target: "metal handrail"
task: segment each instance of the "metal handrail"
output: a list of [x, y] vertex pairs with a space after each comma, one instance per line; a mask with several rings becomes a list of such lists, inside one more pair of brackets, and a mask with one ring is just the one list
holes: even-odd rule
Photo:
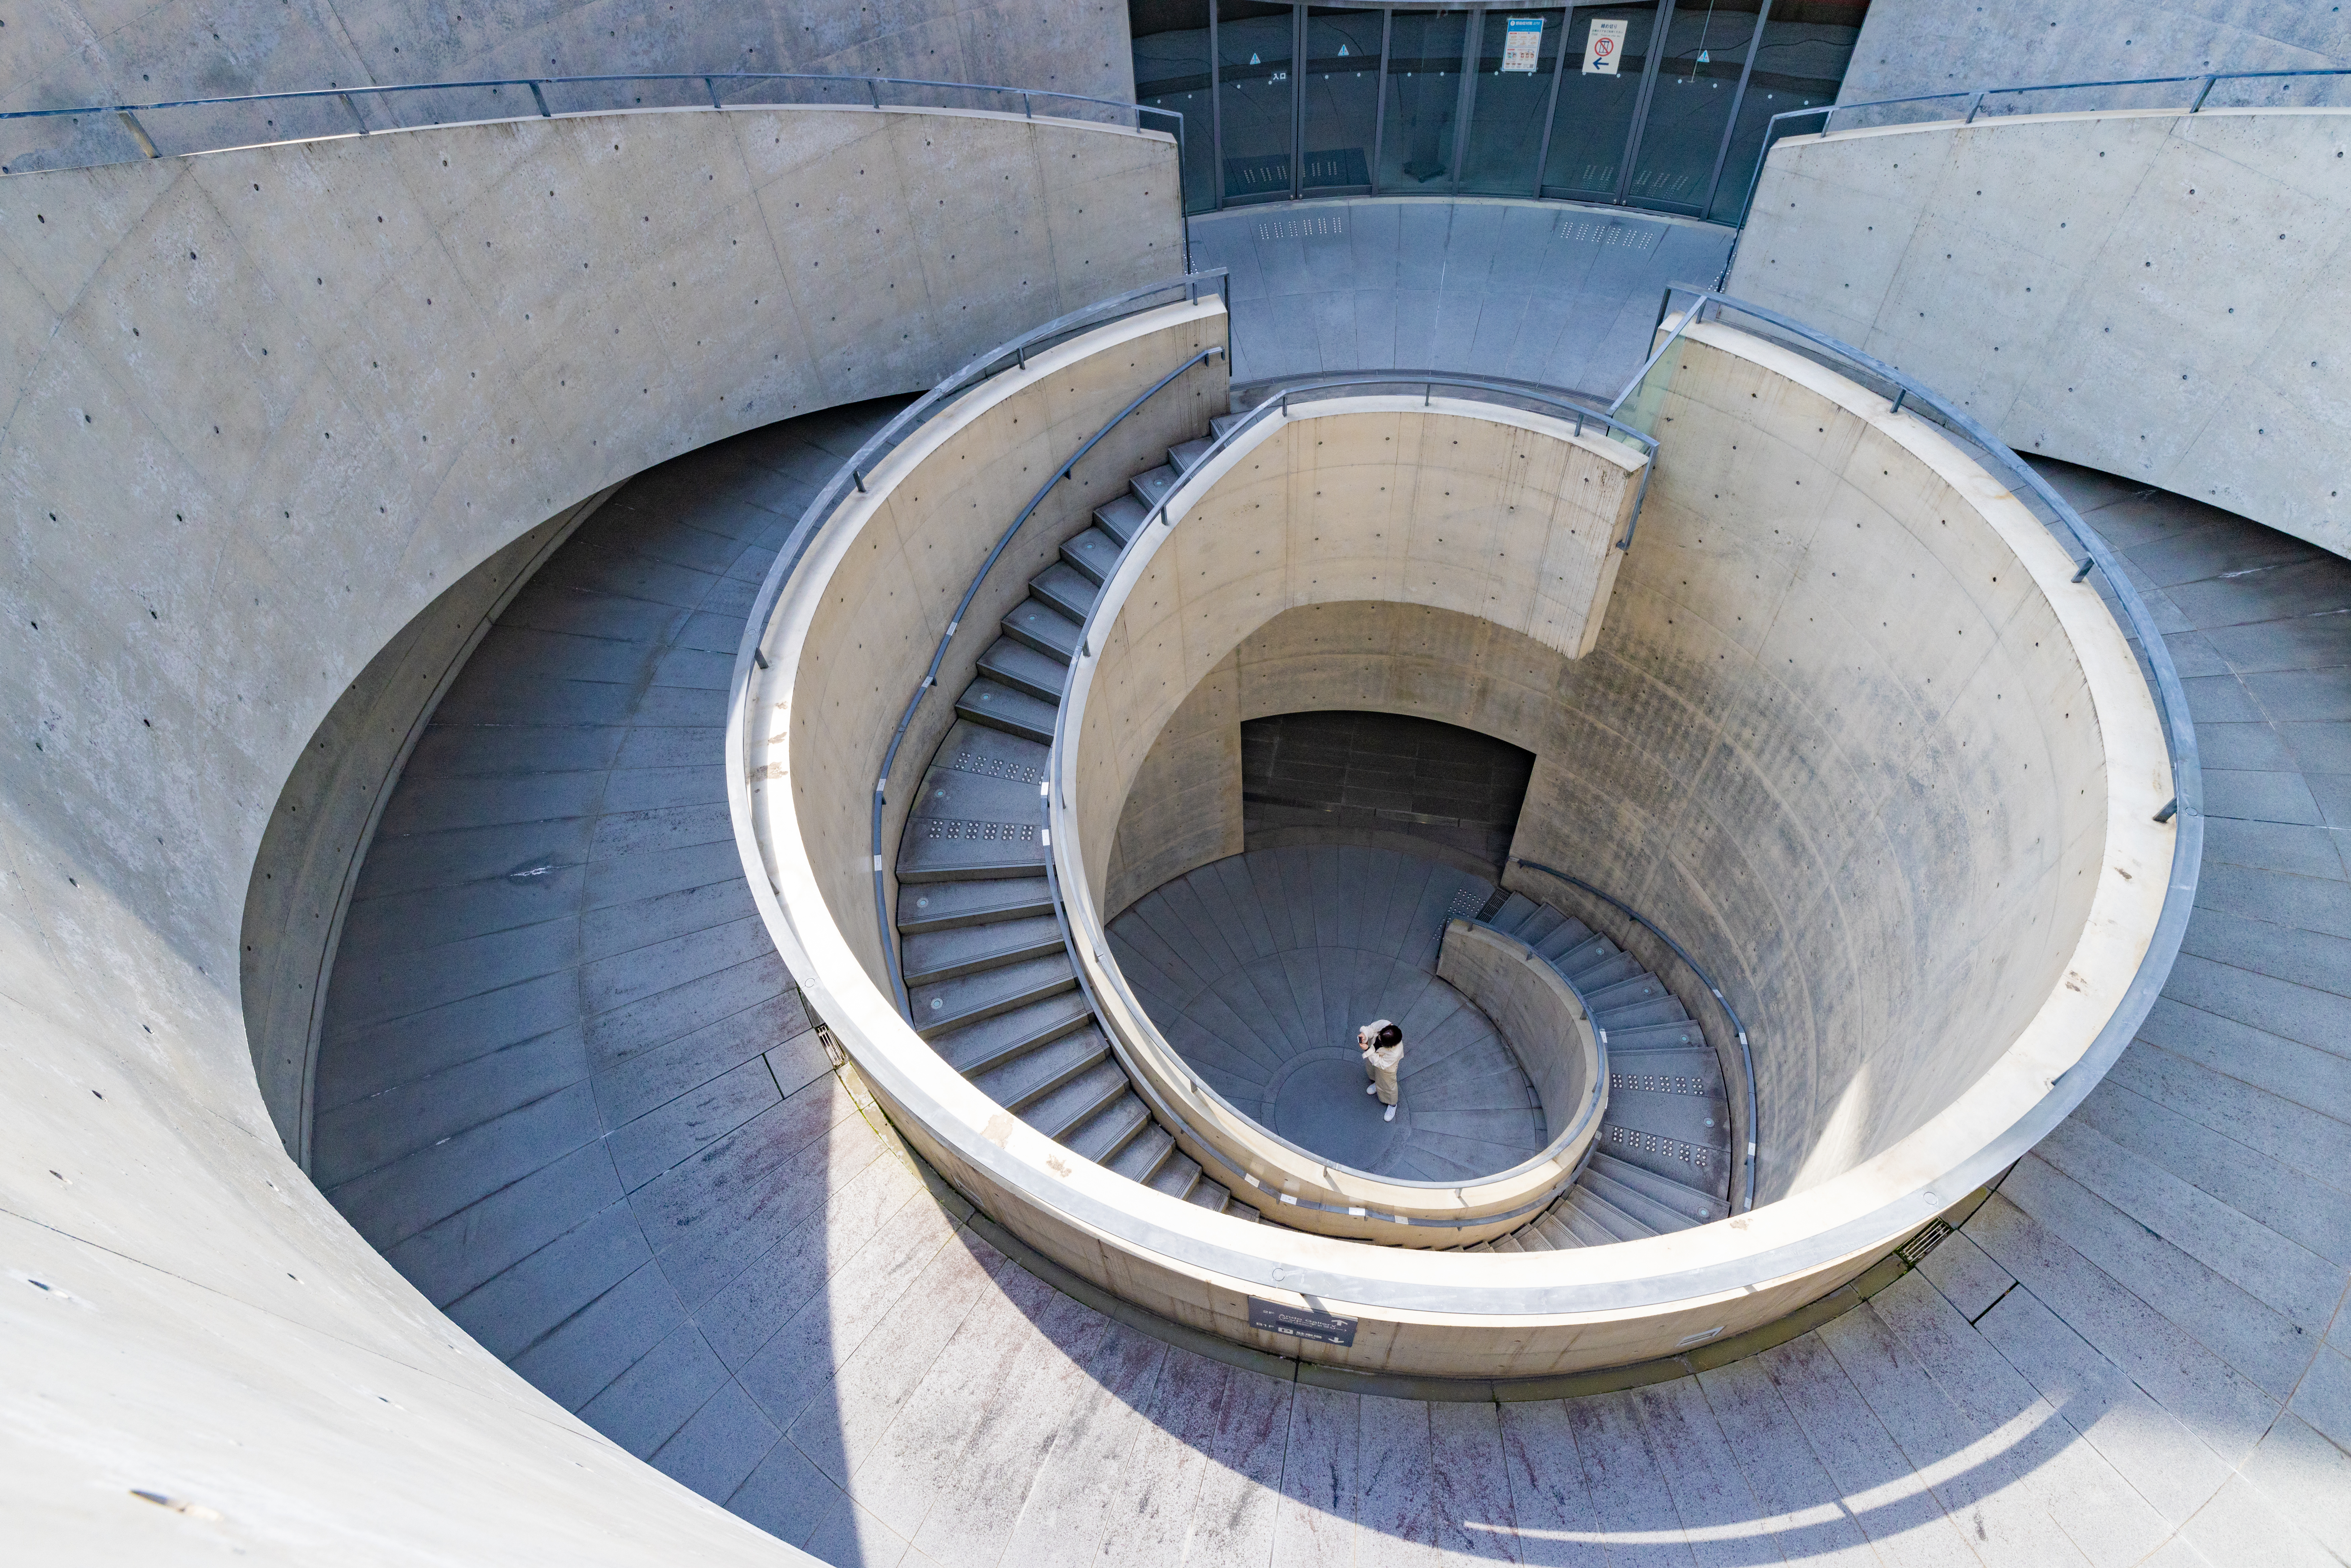
[[[1541, 390], [1474, 377], [1414, 376], [1363, 372], [1288, 384], [1216, 438], [1142, 517], [1103, 578], [1105, 585], [1113, 580], [1129, 556], [1148, 535], [1153, 522], [1169, 523], [1168, 508], [1221, 454], [1266, 420], [1287, 417], [1293, 394], [1360, 392], [1366, 388], [1417, 385], [1429, 403], [1436, 390], [1462, 391], [1538, 403], [1572, 418], [1580, 436], [1589, 423], [1639, 448], [1646, 458], [1626, 532], [1614, 548], [1628, 549], [1659, 443], [1653, 437], [1557, 390]], [[1194, 1092], [1256, 1128], [1262, 1136], [1311, 1162], [1399, 1187], [1458, 1191], [1464, 1180], [1416, 1181], [1355, 1171], [1294, 1143], [1242, 1112], [1193, 1071], [1182, 1075]], [[1048, 759], [1044, 821], [1049, 841], [1055, 806], [1069, 809], [1065, 771], [1068, 706], [1065, 703], [1056, 721], [1055, 740]], [[1094, 938], [1101, 934], [1097, 925], [1083, 934], [1123, 1009], [1132, 1017], [1147, 1019], [1148, 1012], [1133, 992], [1119, 965]], [[1154, 1113], [1186, 1132], [1223, 1166], [1254, 1187], [1258, 1183], [1212, 1141], [1200, 1136], [1176, 1110], [1152, 1092]], [[1065, 902], [1048, 857], [1054, 902], [1084, 990], [1098, 1018], [1104, 1017], [1067, 918]], [[1150, 1081], [1129, 1055], [1128, 1045], [1116, 1029], [1105, 1029], [1105, 1035], [1131, 1080], [1142, 1090]], [[1107, 595], [1098, 596], [1081, 626], [1080, 658], [1090, 657], [1097, 622]], [[1505, 1179], [1550, 1157], [1549, 1145], [1543, 1152], [1504, 1171], [1477, 1178], [1478, 1184]], [[1552, 1199], [1517, 1210], [1466, 1222], [1481, 1228], [1510, 1218], [1531, 1216]], [[1287, 1205], [1363, 1218], [1351, 1209], [1302, 1198], [1284, 1198]], [[1432, 1218], [1403, 1222], [1420, 1228], [1443, 1223]]]
[[1628, 904], [1588, 883], [1549, 865], [1512, 854], [1510, 862], [1553, 877], [1605, 902], [1664, 943], [1692, 972], [1729, 1016], [1740, 1048], [1744, 1079], [1748, 1132], [1744, 1157], [1744, 1175], [1740, 1213], [1753, 1210], [1759, 1114], [1754, 1070], [1748, 1031], [1732, 1004], [1719, 987], [1693, 956], [1659, 926]]
[[910, 696], [887, 748], [873, 791], [871, 834], [875, 909], [888, 972], [901, 1012], [914, 1023], [890, 920], [886, 894], [883, 837], [888, 779], [902, 745], [925, 696], [935, 686], [946, 655], [966, 615], [989, 573], [1023, 527], [1060, 484], [1073, 476], [1074, 466], [1115, 429], [1159, 392], [1196, 366], [1227, 354], [1221, 343], [1201, 350], [1147, 389], [1099, 429], [1050, 476], [1006, 529], [972, 578], [936, 646], [924, 677]]
[[[1677, 295], [1689, 296], [1691, 302], [1611, 406], [1612, 413], [1635, 393], [1673, 345], [1694, 323], [1729, 312], [1750, 318], [1811, 345], [1842, 364], [1892, 387], [1891, 413], [1908, 408], [1959, 434], [2018, 488], [2037, 497], [2082, 550], [2075, 582], [2095, 570], [2103, 575], [2127, 634], [2139, 643], [2169, 755], [2174, 797], [2155, 820], [2179, 821], [2170, 878], [2149, 947], [2114, 1015], [2133, 1018], [2130, 1030], [2110, 1040], [2111, 1027], [2059, 1082], [2093, 1064], [2100, 1074], [2119, 1054], [2168, 976], [2189, 921], [2200, 869], [2203, 820], [2199, 751], [2183, 684], [2152, 612], [2105, 540], [2035, 469], [1959, 406], [1889, 364], [1782, 313], [1697, 286], [1672, 283], [1664, 292], [1658, 317], [1661, 328]], [[1737, 1014], [1710, 978], [1708, 986], [1737, 1023]], [[1704, 978], [1704, 972], [1677, 946], [1674, 949]], [[1749, 1072], [1750, 1119], [1754, 1113], [1751, 1061]], [[1750, 1193], [1754, 1144], [1750, 1136]]]
[[[1035, 119], [1038, 100], [1090, 105], [1135, 116], [1135, 129], [1144, 130], [1143, 116], [1153, 115], [1172, 122], [1181, 168], [1186, 139], [1185, 119], [1180, 110], [1049, 89], [916, 78], [820, 73], [717, 71], [523, 77], [346, 87], [56, 109], [0, 111], [0, 121], [111, 114], [120, 120], [146, 159], [162, 156], [137, 115], [172, 110], [331, 99], [339, 101], [361, 137], [376, 133], [360, 112], [353, 98], [400, 94], [519, 88], [529, 90], [538, 118], [559, 118], [546, 99], [546, 88], [617, 82], [698, 82], [704, 85], [712, 110], [721, 109], [719, 83], [773, 82], [815, 82], [864, 87], [870, 108], [883, 109], [881, 89], [884, 87], [998, 93], [1019, 98], [1024, 117]], [[610, 110], [569, 110], [562, 118]]]
[[[2351, 68], [2315, 68], [2241, 71], [2000, 86], [1846, 103], [1840, 102], [1782, 111], [1770, 117], [1745, 200], [1734, 226], [1742, 232], [1750, 215], [1754, 198], [1771, 149], [1784, 133], [1781, 122], [1818, 116], [1823, 120], [1819, 134], [1826, 135], [1836, 112], [1963, 99], [1967, 101], [1967, 112], [1957, 119], [1961, 125], [1974, 123], [1987, 99], [2032, 93], [2199, 83], [2198, 92], [2184, 112], [2199, 114], [2215, 86], [2223, 81], [2338, 77], [2351, 77]], [[1729, 279], [1728, 262], [1719, 287]], [[1933, 124], [1949, 122], [1929, 120], [1916, 123]]]

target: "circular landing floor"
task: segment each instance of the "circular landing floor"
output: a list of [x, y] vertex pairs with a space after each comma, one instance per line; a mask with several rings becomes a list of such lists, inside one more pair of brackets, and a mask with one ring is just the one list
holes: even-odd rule
[[390, 800], [333, 976], [338, 1042], [322, 1061], [316, 1181], [423, 1293], [535, 1387], [634, 1457], [838, 1568], [1458, 1563], [1716, 1564], [2335, 1564], [2351, 1557], [2351, 563], [2205, 506], [2072, 469], [2052, 476], [2114, 543], [2169, 630], [2208, 758], [2208, 857], [2186, 950], [2141, 1034], [2081, 1109], [2013, 1170], [1975, 1217], [1886, 1293], [1765, 1354], [1650, 1386], [1503, 1406], [1377, 1396], [1215, 1362], [1062, 1297], [987, 1243], [959, 1203], [927, 1191], [852, 1073], [831, 1073], [759, 925], [726, 825], [721, 747], [726, 671], [773, 541], [888, 407], [810, 416], [694, 454], [633, 482], [519, 597], [463, 673]]
[[[1493, 883], [1437, 861], [1391, 850], [1322, 846], [1256, 851], [1214, 862], [1155, 890], [1111, 922], [1111, 946], [1131, 986], [1174, 1047], [1228, 1102], [1292, 1143], [1353, 1168], [1409, 1180], [1455, 1181], [1501, 1172], [1541, 1152], [1548, 1138], [1543, 1116], [1519, 1061], [1486, 1016], [1434, 972], [1447, 913], [1483, 903]], [[1384, 1018], [1396, 1021], [1405, 1036], [1397, 1118], [1385, 1122], [1353, 1043], [1357, 1025]]]

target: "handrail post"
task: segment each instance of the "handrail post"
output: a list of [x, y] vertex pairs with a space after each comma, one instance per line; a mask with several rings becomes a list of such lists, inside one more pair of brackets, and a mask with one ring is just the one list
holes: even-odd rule
[[866, 80], [872, 107], [877, 110], [881, 108], [878, 92], [878, 83], [875, 78], [867, 77]]
[[1034, 120], [1033, 106], [1030, 93], [1024, 90], [1022, 94], [1024, 108], [1024, 117]]
[[2216, 76], [2208, 75], [2202, 78], [2199, 89], [2189, 111], [2191, 115], [2199, 112], [2218, 79]]
[[704, 76], [704, 79], [713, 110], [723, 108], [716, 84], [716, 78], [712, 76]]
[[117, 110], [118, 115], [147, 159], [152, 160], [161, 157], [158, 150], [139, 121], [128, 108]]
[[354, 121], [359, 135], [365, 136], [371, 134], [370, 129], [348, 92], [338, 92], [336, 95]]
[[1970, 101], [1968, 111], [1962, 122], [1964, 124], [1971, 124], [1975, 119], [1987, 93], [1991, 89], [1978, 89], [1972, 95]]
[[533, 79], [528, 83], [541, 118], [551, 118], [551, 113], [538, 80]]

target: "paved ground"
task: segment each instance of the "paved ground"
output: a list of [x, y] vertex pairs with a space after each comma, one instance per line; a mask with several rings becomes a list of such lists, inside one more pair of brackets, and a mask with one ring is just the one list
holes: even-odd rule
[[1230, 268], [1234, 381], [1390, 368], [1467, 372], [1565, 388], [1608, 401], [1623, 389], [1646, 355], [1663, 290], [1672, 281], [1711, 286], [1727, 261], [1732, 230], [1620, 209], [1499, 200], [1363, 199], [1229, 210], [1190, 219], [1193, 266]]
[[870, 411], [808, 419], [683, 459], [632, 485], [520, 599], [467, 669], [392, 800], [345, 939], [322, 1077], [319, 1176], [346, 1214], [460, 1324], [620, 1444], [763, 1526], [840, 1564], [1675, 1563], [2322, 1564], [2351, 1559], [2351, 564], [2190, 502], [2074, 472], [2059, 476], [2139, 573], [2183, 664], [2210, 768], [2208, 865], [2186, 952], [2143, 1034], [2096, 1092], [1925, 1267], [1860, 1309], [1766, 1354], [1687, 1380], [1564, 1403], [1436, 1405], [1333, 1393], [1213, 1363], [1123, 1328], [1024, 1274], [927, 1192], [843, 1080], [825, 1071], [738, 881], [716, 759], [722, 673], [768, 552], [810, 487], [873, 418]]

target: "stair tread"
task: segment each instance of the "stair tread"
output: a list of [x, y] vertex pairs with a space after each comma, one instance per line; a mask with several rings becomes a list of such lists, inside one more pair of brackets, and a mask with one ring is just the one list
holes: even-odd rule
[[1579, 920], [1569, 918], [1534, 945], [1537, 954], [1547, 960], [1556, 962], [1559, 957], [1592, 937], [1593, 934]]
[[1567, 1231], [1580, 1246], [1602, 1246], [1613, 1243], [1617, 1238], [1576, 1208], [1572, 1191], [1554, 1203], [1545, 1214]]
[[1053, 1090], [1018, 1113], [1029, 1125], [1059, 1143], [1063, 1134], [1082, 1125], [1090, 1117], [1132, 1091], [1124, 1073], [1113, 1061], [1103, 1061]]
[[928, 884], [901, 894], [897, 909], [897, 929], [907, 936], [1052, 913], [1050, 881], [1041, 877], [1006, 880], [998, 879]]
[[935, 767], [922, 772], [919, 792], [909, 809], [912, 822], [932, 818], [1029, 824], [1041, 821], [1041, 799], [1037, 782]]
[[1646, 1227], [1653, 1233], [1667, 1233], [1689, 1228], [1715, 1217], [1710, 1213], [1691, 1213], [1705, 1202], [1697, 1193], [1685, 1194], [1686, 1207], [1678, 1208], [1630, 1184], [1619, 1181], [1606, 1173], [1587, 1168], [1577, 1184], [1579, 1189], [1588, 1191]]
[[1178, 1149], [1169, 1155], [1148, 1179], [1147, 1184], [1156, 1191], [1179, 1199], [1186, 1197], [1202, 1176], [1199, 1164]]
[[1621, 1048], [1612, 1033], [1610, 1046], [1610, 1073], [1612, 1088], [1697, 1096], [1720, 1102], [1724, 1097], [1720, 1063], [1708, 1047]]
[[1213, 436], [1220, 439], [1231, 430], [1242, 423], [1246, 415], [1239, 413], [1229, 413], [1212, 417], [1210, 424]]
[[1066, 687], [1070, 671], [1067, 663], [1008, 636], [1000, 636], [982, 653], [977, 667], [983, 675], [1046, 701], [1058, 703]]
[[1073, 621], [1081, 622], [1099, 595], [1102, 585], [1066, 561], [1057, 560], [1030, 580], [1029, 589], [1032, 598], [1040, 599]]
[[1005, 634], [1066, 661], [1075, 657], [1081, 634], [1081, 624], [1042, 601], [1032, 597], [1024, 600], [1006, 613], [999, 623]]
[[1630, 955], [1616, 950], [1603, 957], [1562, 969], [1586, 996], [1594, 995], [1626, 979], [1645, 976], [1648, 972]]
[[1083, 994], [1073, 988], [976, 1021], [933, 1038], [934, 1049], [959, 1073], [972, 1077], [1094, 1021]]
[[1522, 894], [1514, 892], [1510, 894], [1504, 904], [1487, 923], [1503, 934], [1515, 936], [1521, 925], [1531, 918], [1541, 906]]
[[1103, 583], [1115, 567], [1123, 548], [1123, 540], [1099, 526], [1088, 529], [1061, 546], [1061, 558], [1096, 584]]
[[1572, 1194], [1577, 1208], [1619, 1240], [1636, 1240], [1657, 1234], [1656, 1229], [1587, 1188], [1579, 1186]]
[[901, 943], [902, 972], [909, 986], [968, 975], [1060, 950], [1062, 941], [1059, 919], [1050, 914], [962, 926], [908, 936]]
[[1169, 463], [1181, 473], [1188, 473], [1213, 446], [1213, 439], [1201, 438], [1182, 443], [1169, 449]]
[[1596, 1024], [1610, 1030], [1613, 1041], [1615, 1030], [1646, 1025], [1678, 1021], [1688, 1016], [1678, 999], [1669, 994], [1652, 999], [1612, 1008], [1594, 1008], [1593, 1016]]
[[1081, 1156], [1105, 1165], [1112, 1160], [1134, 1139], [1153, 1124], [1148, 1110], [1129, 1087], [1128, 1092], [1098, 1113], [1077, 1130], [1061, 1138], [1062, 1143]]
[[1676, 1212], [1693, 1212], [1692, 1224], [1702, 1222], [1694, 1217], [1698, 1205], [1706, 1206], [1708, 1221], [1727, 1217], [1728, 1206], [1723, 1198], [1709, 1188], [1693, 1186], [1670, 1176], [1625, 1161], [1609, 1154], [1595, 1152], [1586, 1168], [1586, 1174], [1597, 1173], [1618, 1185], [1644, 1194]]
[[1058, 713], [1058, 705], [984, 677], [973, 680], [956, 702], [956, 713], [975, 722], [1003, 729], [1025, 738], [1050, 743]]
[[1123, 546], [1148, 518], [1150, 509], [1139, 499], [1128, 492], [1095, 509], [1092, 515], [1095, 525], [1109, 534]]
[[909, 989], [916, 1032], [928, 1038], [1076, 987], [1076, 976], [1065, 951], [1001, 967]]
[[1215, 1211], [1223, 1211], [1230, 1196], [1228, 1190], [1216, 1182], [1204, 1177], [1198, 1181], [1187, 1195], [1186, 1200]]
[[970, 1082], [998, 1104], [1016, 1113], [1109, 1058], [1107, 1039], [1097, 1029], [1083, 1029], [1064, 1035], [971, 1076]]
[[1513, 935], [1531, 947], [1537, 946], [1553, 932], [1562, 925], [1566, 917], [1548, 905], [1540, 905]]
[[1172, 465], [1164, 465], [1134, 476], [1130, 482], [1132, 489], [1148, 506], [1155, 506], [1174, 486], [1180, 476]]
[[929, 768], [979, 774], [1027, 783], [1033, 788], [1044, 779], [1050, 745], [1029, 740], [958, 717], [930, 759]]
[[928, 836], [911, 829], [901, 840], [896, 877], [904, 888], [959, 881], [1027, 879], [1037, 876], [1045, 867], [1045, 852], [1040, 832], [998, 837]]
[[1694, 1020], [1686, 1018], [1668, 1023], [1624, 1026], [1610, 1033], [1609, 1045], [1612, 1055], [1619, 1051], [1635, 1052], [1704, 1046], [1703, 1034]]

